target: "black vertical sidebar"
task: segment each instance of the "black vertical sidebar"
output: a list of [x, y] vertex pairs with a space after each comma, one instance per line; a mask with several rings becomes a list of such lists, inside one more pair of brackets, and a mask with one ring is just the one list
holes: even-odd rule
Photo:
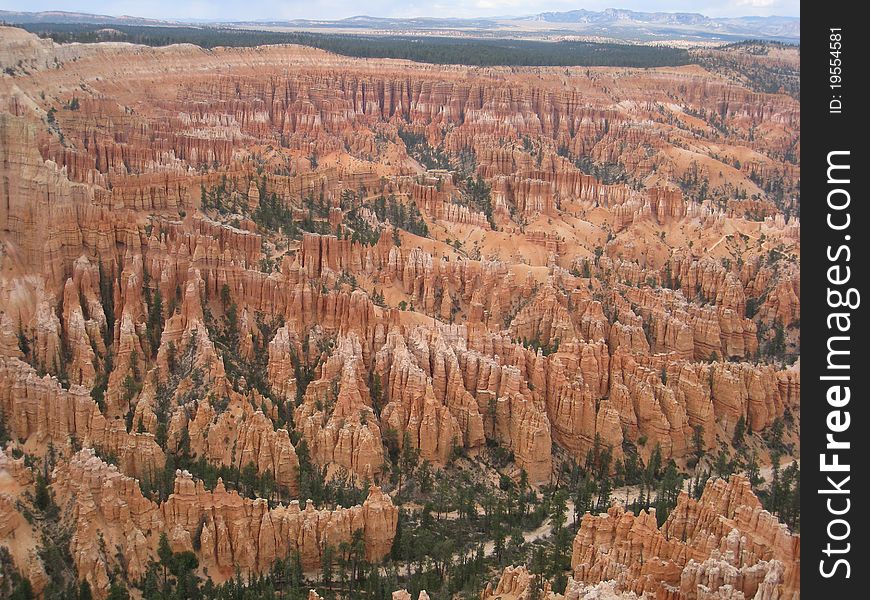
[[801, 52], [801, 259], [802, 263], [801, 380], [801, 585], [803, 598], [836, 600], [866, 597], [870, 542], [865, 525], [870, 481], [870, 424], [866, 408], [869, 373], [865, 313], [870, 307], [870, 296], [866, 296], [870, 259], [867, 241], [870, 234], [865, 181], [870, 176], [865, 129], [867, 119], [868, 37], [866, 22], [858, 16], [858, 3], [804, 3], [802, 7]]

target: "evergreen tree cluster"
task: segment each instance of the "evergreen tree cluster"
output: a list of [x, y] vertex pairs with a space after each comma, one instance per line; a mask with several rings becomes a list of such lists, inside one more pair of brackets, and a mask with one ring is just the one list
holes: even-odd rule
[[[402, 203], [393, 193], [387, 196], [381, 195], [374, 198], [363, 199], [349, 190], [345, 190], [342, 196], [342, 209], [345, 210], [344, 225], [339, 232], [339, 238], [344, 237], [365, 245], [373, 246], [380, 240], [381, 232], [388, 222], [395, 229], [401, 229], [421, 237], [428, 237], [429, 233], [428, 227], [418, 207], [415, 202]], [[371, 224], [371, 219], [364, 216], [364, 211], [376, 219], [377, 225]]]
[[478, 212], [483, 212], [492, 229], [497, 229], [493, 214], [494, 210], [491, 195], [491, 186], [478, 174], [476, 178], [468, 175], [464, 183], [463, 190], [463, 194], [460, 196], [459, 203], [469, 207]]
[[[206, 48], [221, 46], [242, 47], [275, 44], [297, 44], [315, 47], [346, 56], [369, 58], [396, 58], [436, 64], [460, 64], [480, 66], [619, 66], [646, 68], [689, 64], [694, 60], [687, 50], [671, 47], [577, 41], [548, 41], [505, 39], [481, 39], [426, 36], [422, 37], [338, 34], [299, 32], [279, 32], [211, 26], [193, 27], [143, 26], [112, 24], [113, 39], [152, 46], [162, 46], [180, 43], [191, 43]], [[60, 43], [80, 42], [87, 43], [105, 41], [105, 25], [76, 23], [25, 23], [17, 26]]]
[[436, 148], [430, 145], [425, 135], [401, 128], [398, 128], [398, 135], [407, 148], [408, 154], [416, 160], [428, 170], [439, 169], [448, 170], [452, 168], [451, 164], [450, 157], [441, 147]]

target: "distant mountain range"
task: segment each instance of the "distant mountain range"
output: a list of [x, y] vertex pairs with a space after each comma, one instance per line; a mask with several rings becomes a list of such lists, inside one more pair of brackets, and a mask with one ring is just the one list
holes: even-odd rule
[[687, 33], [691, 32], [712, 34], [752, 36], [762, 38], [774, 37], [800, 40], [800, 18], [772, 16], [768, 17], [758, 17], [712, 18], [696, 13], [637, 12], [629, 10], [611, 9], [600, 11], [590, 11], [581, 9], [564, 12], [548, 12], [517, 19], [569, 26], [578, 26], [582, 29], [607, 28], [616, 28], [661, 31], [683, 30]]
[[168, 25], [174, 21], [149, 19], [140, 17], [99, 15], [95, 14], [63, 11], [52, 11], [34, 12], [12, 11], [0, 10], [0, 20], [10, 24], [50, 23], [124, 25]]
[[128, 16], [112, 16], [63, 11], [37, 12], [0, 11], [0, 20], [13, 24], [57, 23], [154, 26], [189, 25], [297, 30], [317, 30], [362, 32], [371, 31], [422, 35], [455, 31], [468, 35], [478, 34], [487, 37], [507, 37], [544, 38], [556, 36], [582, 36], [637, 41], [673, 40], [696, 41], [732, 41], [748, 39], [759, 39], [797, 43], [800, 39], [800, 17], [755, 17], [713, 18], [697, 13], [640, 12], [620, 9], [597, 11], [580, 9], [563, 12], [545, 12], [534, 15], [486, 18], [388, 18], [361, 16], [332, 20], [197, 21], [159, 20]]

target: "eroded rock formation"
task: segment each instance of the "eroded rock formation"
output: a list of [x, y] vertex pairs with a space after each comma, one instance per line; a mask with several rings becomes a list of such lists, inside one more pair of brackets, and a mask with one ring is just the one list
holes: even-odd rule
[[704, 598], [799, 598], [800, 539], [763, 508], [744, 477], [733, 475], [730, 480], [715, 479], [708, 482], [699, 500], [695, 500], [682, 491], [675, 508], [661, 528], [657, 527], [655, 510], [634, 515], [617, 506], [600, 515], [585, 514], [573, 546], [572, 563], [575, 580], [590, 583], [613, 580], [618, 590], [681, 600], [697, 597], [702, 590]]
[[[173, 492], [165, 502], [158, 504], [144, 497], [137, 482], [95, 456], [92, 450], [84, 449], [55, 471], [52, 485], [61, 506], [71, 505], [74, 530], [71, 549], [79, 574], [100, 594], [108, 592], [110, 572], [116, 568], [124, 568], [127, 576], [135, 579], [144, 575], [149, 560], [154, 558], [160, 534], [166, 534], [174, 551], [197, 550], [201, 563], [209, 567], [213, 578], [224, 579], [233, 576], [237, 567], [256, 574], [268, 570], [275, 561], [297, 551], [305, 568], [320, 566], [323, 549], [329, 545], [336, 547], [343, 541], [349, 541], [356, 530], [362, 530], [366, 558], [377, 562], [389, 552], [396, 527], [398, 510], [379, 488], [372, 487], [364, 504], [349, 509], [317, 510], [310, 503], [303, 508], [296, 502], [271, 508], [265, 499], [249, 500], [227, 490], [220, 479], [214, 490], [207, 490], [187, 472], [177, 471]], [[118, 547], [125, 560], [123, 564], [103, 555], [99, 538], [109, 547]]]
[[[629, 451], [646, 462], [655, 450], [684, 468], [698, 451], [729, 445], [739, 421], [753, 434], [800, 414], [800, 276], [799, 167], [790, 160], [799, 150], [800, 104], [785, 95], [756, 93], [696, 66], [646, 70], [599, 68], [475, 69], [349, 58], [297, 46], [204, 50], [181, 45], [156, 49], [118, 44], [59, 45], [4, 26], [0, 36], [0, 122], [0, 344], [0, 407], [11, 450], [58, 461], [52, 487], [70, 510], [75, 564], [97, 595], [105, 595], [115, 558], [102, 556], [97, 537], [121, 549], [129, 577], [142, 576], [163, 532], [176, 550], [194, 548], [215, 577], [228, 577], [234, 565], [261, 574], [276, 559], [298, 550], [305, 565], [317, 565], [324, 546], [364, 529], [367, 556], [375, 561], [388, 553], [397, 522], [390, 496], [373, 487], [363, 505], [344, 510], [295, 504], [303, 471], [389, 487], [397, 451], [412, 450], [436, 470], [501, 449], [509, 464], [500, 473], [535, 485], [550, 482], [561, 458], [583, 462], [594, 447], [611, 447], [614, 467]], [[796, 591], [796, 542], [766, 517], [738, 482], [711, 485], [699, 503], [685, 497], [661, 530], [650, 515], [587, 517], [575, 548], [575, 578], [565, 598], [603, 598], [653, 593], [684, 600], [688, 589], [704, 590], [705, 598], [772, 597]], [[14, 503], [35, 484], [8, 454], [0, 454], [3, 470], [17, 482], [0, 493], [0, 539], [26, 527]], [[273, 485], [281, 506], [216, 485], [206, 491], [203, 476], [220, 469]], [[13, 558], [38, 586], [46, 581], [32, 538]], [[425, 169], [411, 141], [449, 157], [450, 169]], [[498, 593], [524, 598], [527, 572], [506, 572]], [[633, 530], [642, 544], [658, 543], [652, 555], [624, 541]], [[177, 473], [181, 462], [199, 474]]]

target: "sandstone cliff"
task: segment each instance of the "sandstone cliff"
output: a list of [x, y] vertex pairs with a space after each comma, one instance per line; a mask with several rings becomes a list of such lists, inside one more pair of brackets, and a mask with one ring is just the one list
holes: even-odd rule
[[[133, 579], [143, 576], [149, 560], [154, 560], [159, 534], [166, 533], [175, 552], [196, 549], [201, 564], [209, 566], [212, 577], [223, 579], [233, 576], [238, 566], [249, 572], [261, 572], [270, 568], [275, 559], [286, 557], [291, 551], [299, 553], [303, 565], [308, 568], [320, 565], [322, 548], [350, 540], [354, 531], [362, 529], [367, 559], [377, 561], [389, 551], [396, 528], [398, 510], [381, 490], [373, 486], [364, 504], [349, 509], [317, 510], [310, 503], [303, 508], [296, 502], [271, 508], [265, 499], [249, 500], [226, 490], [220, 480], [213, 491], [205, 490], [201, 482], [194, 482], [189, 473], [178, 471], [174, 491], [164, 503], [156, 504], [143, 496], [136, 481], [120, 473], [117, 468], [102, 461], [90, 449], [83, 449], [53, 473], [52, 485], [61, 506], [71, 506], [70, 518], [74, 529], [71, 549], [80, 577], [87, 580], [98, 595], [103, 596], [108, 591], [110, 570], [120, 567]], [[119, 547], [126, 561], [119, 565], [114, 557], [104, 556], [98, 542], [101, 537], [109, 547]]]
[[[97, 594], [105, 594], [116, 556], [103, 556], [97, 539], [120, 549], [128, 576], [142, 575], [163, 532], [176, 550], [196, 548], [202, 564], [224, 579], [236, 564], [248, 573], [264, 573], [274, 559], [298, 550], [307, 566], [316, 566], [324, 548], [364, 529], [367, 556], [377, 561], [389, 552], [398, 514], [389, 496], [372, 487], [365, 504], [345, 510], [296, 505], [302, 471], [392, 488], [393, 454], [408, 445], [435, 469], [449, 468], [458, 455], [480, 465], [498, 451], [510, 460], [497, 474], [546, 485], [567, 460], [582, 464], [596, 443], [612, 449], [614, 464], [634, 452], [645, 463], [656, 449], [683, 469], [699, 450], [729, 448], [740, 421], [756, 443], [771, 426], [800, 421], [800, 336], [799, 103], [786, 95], [757, 93], [697, 66], [661, 69], [445, 67], [379, 59], [359, 60], [294, 45], [203, 50], [187, 44], [158, 48], [120, 44], [58, 44], [3, 26], [0, 37], [0, 155], [0, 355], [0, 415], [13, 447], [33, 460], [57, 459], [53, 488], [70, 512], [75, 564]], [[708, 599], [785, 597], [796, 592], [799, 543], [761, 511], [740, 480], [710, 485], [700, 503], [685, 497], [660, 530], [651, 515], [587, 516], [577, 542], [568, 599], [658, 594], [672, 600], [703, 588]], [[276, 506], [179, 473], [170, 486], [177, 461], [273, 482], [284, 505]], [[27, 528], [14, 502], [34, 485], [16, 460], [0, 454], [15, 483], [0, 491], [0, 534], [10, 536]], [[525, 597], [529, 575], [516, 568], [490, 594]], [[40, 586], [46, 578], [31, 544], [13, 558]], [[161, 504], [139, 491], [161, 476], [166, 484]], [[447, 169], [428, 169], [426, 154], [445, 157]]]
[[733, 598], [799, 597], [800, 536], [792, 535], [774, 516], [763, 510], [745, 478], [734, 476], [728, 482], [718, 479], [708, 482], [699, 500], [694, 500], [682, 491], [676, 507], [660, 529], [656, 525], [655, 511], [636, 515], [615, 506], [603, 515], [585, 515], [573, 546], [572, 564], [575, 580], [592, 583], [614, 579], [617, 589], [641, 595], [648, 593], [678, 600], [695, 597], [700, 589], [710, 598]]

